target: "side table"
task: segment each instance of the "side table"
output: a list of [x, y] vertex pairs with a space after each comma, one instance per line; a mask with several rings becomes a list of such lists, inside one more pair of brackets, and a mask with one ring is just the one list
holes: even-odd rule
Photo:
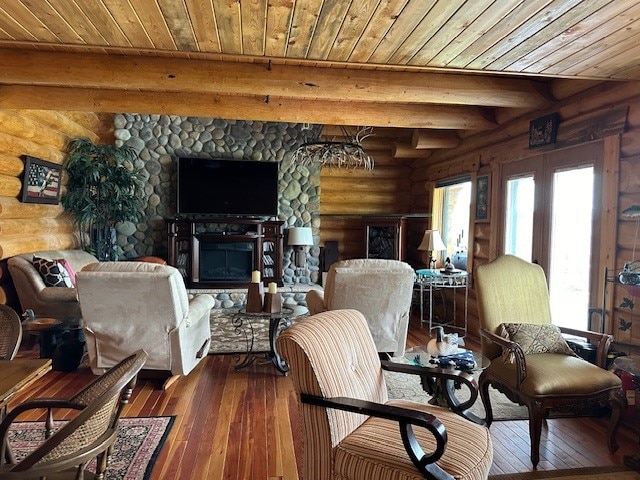
[[434, 361], [433, 357], [426, 351], [426, 347], [413, 347], [406, 350], [404, 358], [411, 364], [422, 368], [421, 381], [423, 389], [432, 396], [428, 403], [435, 405], [449, 408], [455, 412], [476, 423], [485, 424], [484, 420], [467, 411], [475, 402], [478, 396], [478, 387], [475, 379], [468, 383], [464, 383], [469, 390], [469, 399], [461, 401], [455, 391], [460, 389], [462, 385], [460, 381], [441, 378], [439, 380], [430, 374], [435, 371], [444, 371], [448, 370], [459, 371], [471, 374], [479, 372], [485, 369], [491, 364], [491, 360], [477, 351], [470, 351], [474, 360], [473, 366], [467, 366], [443, 365]]
[[80, 318], [67, 318], [37, 317], [33, 319], [29, 319], [22, 322], [23, 331], [29, 333], [37, 335], [39, 344], [40, 358], [52, 358], [52, 370], [63, 371], [73, 371], [77, 369], [82, 361], [84, 354], [85, 341]]
[[[465, 336], [467, 332], [468, 298], [469, 286], [468, 279], [469, 275], [467, 271], [461, 270], [450, 272], [446, 272], [436, 269], [421, 269], [416, 271], [416, 286], [419, 290], [420, 298], [420, 316], [421, 324], [429, 322], [429, 332], [433, 326], [445, 326], [450, 329], [455, 329], [461, 332], [461, 337]], [[433, 306], [433, 293], [439, 289], [451, 289], [453, 292], [453, 317], [449, 322], [445, 319], [441, 322], [434, 321]], [[456, 324], [457, 318], [457, 311], [456, 292], [460, 289], [464, 289], [464, 314], [462, 326]], [[425, 319], [424, 312], [424, 297], [426, 292], [428, 292], [429, 298], [429, 306], [428, 319]]]
[[290, 318], [293, 314], [293, 310], [289, 308], [283, 307], [281, 312], [269, 313], [265, 312], [249, 313], [243, 308], [231, 318], [237, 335], [244, 333], [246, 342], [246, 352], [243, 357], [239, 358], [235, 368], [237, 370], [244, 368], [251, 364], [256, 360], [256, 356], [253, 352], [255, 337], [253, 322], [257, 320], [269, 321], [269, 350], [266, 354], [278, 371], [285, 375], [288, 373], [289, 368], [285, 361], [278, 353], [276, 347], [276, 339], [279, 333], [285, 328], [289, 327], [291, 323]]

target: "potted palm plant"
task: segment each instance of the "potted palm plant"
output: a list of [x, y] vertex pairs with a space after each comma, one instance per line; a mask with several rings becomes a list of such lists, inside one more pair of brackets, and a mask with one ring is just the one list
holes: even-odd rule
[[[136, 221], [141, 218], [146, 201], [142, 174], [142, 170], [134, 166], [135, 150], [125, 145], [119, 147], [103, 144], [94, 144], [89, 138], [80, 137], [71, 140], [67, 147], [68, 158], [64, 164], [68, 174], [67, 192], [61, 198], [63, 207], [72, 213], [80, 231], [84, 248], [94, 254], [100, 260], [117, 260], [117, 247], [115, 227], [118, 222], [129, 221]], [[90, 245], [85, 244], [85, 232], [89, 233]]]

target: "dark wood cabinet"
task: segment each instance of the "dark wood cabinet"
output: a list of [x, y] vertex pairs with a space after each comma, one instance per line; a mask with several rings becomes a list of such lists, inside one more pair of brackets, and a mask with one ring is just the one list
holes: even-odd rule
[[168, 247], [168, 263], [180, 271], [188, 287], [199, 288], [244, 288], [250, 283], [252, 271], [259, 270], [264, 284], [272, 282], [282, 285], [283, 253], [283, 222], [252, 219], [178, 219], [167, 221]]
[[403, 217], [389, 217], [382, 216], [378, 217], [365, 217], [364, 222], [366, 249], [365, 258], [405, 260], [406, 254], [406, 219]]

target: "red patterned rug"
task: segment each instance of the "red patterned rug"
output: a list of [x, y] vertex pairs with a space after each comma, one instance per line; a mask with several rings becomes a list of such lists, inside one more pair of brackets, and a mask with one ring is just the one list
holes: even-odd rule
[[[106, 477], [107, 480], [147, 480], [150, 476], [156, 459], [172, 427], [175, 417], [171, 416], [163, 417], [135, 417], [121, 418], [119, 422], [118, 433]], [[24, 457], [44, 440], [42, 422], [15, 422], [9, 432], [9, 441], [18, 460]], [[66, 422], [55, 422], [55, 429], [59, 428]], [[89, 471], [94, 472], [94, 461], [88, 467]]]

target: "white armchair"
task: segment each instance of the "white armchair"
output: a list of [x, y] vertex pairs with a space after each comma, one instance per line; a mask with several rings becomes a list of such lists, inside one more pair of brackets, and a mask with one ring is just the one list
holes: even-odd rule
[[377, 259], [355, 259], [336, 262], [329, 269], [324, 290], [312, 290], [307, 293], [306, 300], [310, 315], [314, 315], [323, 311], [345, 309], [354, 309], [359, 311], [365, 316], [378, 352], [389, 352], [396, 356], [403, 355], [405, 350], [415, 273], [411, 266], [402, 261]]
[[116, 364], [128, 352], [143, 348], [149, 355], [144, 369], [164, 371], [173, 376], [186, 375], [207, 355], [210, 341], [210, 313], [215, 301], [209, 294], [198, 295], [189, 300], [182, 276], [174, 267], [150, 263], [134, 262], [102, 262], [88, 265], [77, 274], [77, 286], [91, 368], [94, 373], [99, 374]]

